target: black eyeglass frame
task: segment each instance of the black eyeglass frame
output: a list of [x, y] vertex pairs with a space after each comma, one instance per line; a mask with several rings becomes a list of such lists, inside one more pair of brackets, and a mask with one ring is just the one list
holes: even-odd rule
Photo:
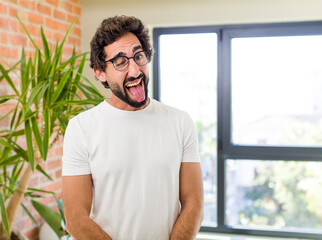
[[[133, 59], [136, 64], [140, 66], [143, 66], [147, 64], [151, 61], [151, 55], [152, 51], [150, 50], [143, 50], [136, 52], [132, 57], [122, 56], [117, 56], [103, 62], [107, 63], [110, 62], [112, 63], [114, 68], [119, 71], [124, 71], [129, 65], [130, 58], [131, 59]], [[122, 70], [116, 68], [114, 64], [114, 60], [120, 57], [121, 57], [128, 59], [127, 60], [127, 65], [124, 69], [120, 69]], [[135, 56], [140, 53], [141, 53], [144, 52], [147, 56], [147, 61], [148, 59], [147, 63], [143, 64], [138, 64], [135, 59]]]

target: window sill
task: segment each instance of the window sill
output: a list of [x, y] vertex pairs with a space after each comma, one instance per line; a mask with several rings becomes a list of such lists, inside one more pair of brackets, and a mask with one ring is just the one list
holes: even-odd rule
[[[224, 234], [214, 233], [207, 233], [201, 232], [203, 233], [198, 233], [197, 236], [196, 240], [298, 240], [298, 238], [285, 238], [267, 237], [257, 236], [239, 235]], [[302, 239], [300, 240], [305, 240], [303, 239]]]

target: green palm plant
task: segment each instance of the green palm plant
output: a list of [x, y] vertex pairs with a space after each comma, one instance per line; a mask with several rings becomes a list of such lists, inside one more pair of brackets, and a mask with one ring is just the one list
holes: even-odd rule
[[[42, 168], [41, 163], [46, 160], [48, 152], [60, 136], [64, 134], [69, 119], [87, 109], [89, 105], [96, 105], [104, 99], [94, 85], [86, 78], [82, 74], [87, 54], [85, 53], [77, 54], [75, 49], [69, 58], [63, 59], [63, 46], [73, 24], [69, 28], [63, 40], [51, 50], [42, 28], [40, 29], [43, 47], [41, 50], [34, 42], [21, 20], [18, 19], [35, 49], [35, 54], [27, 59], [23, 48], [20, 60], [11, 67], [7, 68], [0, 63], [0, 82], [5, 81], [12, 91], [12, 95], [0, 96], [0, 106], [12, 105], [11, 110], [0, 119], [0, 126], [2, 121], [7, 122], [9, 126], [0, 131], [0, 168], [2, 172], [0, 176], [0, 209], [1, 215], [0, 240], [10, 238], [11, 228], [20, 204], [27, 211], [28, 215], [32, 217], [30, 213], [22, 203], [23, 196], [34, 197], [36, 189], [27, 189], [30, 179], [35, 169], [50, 178]], [[13, 75], [17, 75], [21, 82], [19, 87], [14, 84]], [[21, 143], [21, 139], [25, 139], [26, 147]]]

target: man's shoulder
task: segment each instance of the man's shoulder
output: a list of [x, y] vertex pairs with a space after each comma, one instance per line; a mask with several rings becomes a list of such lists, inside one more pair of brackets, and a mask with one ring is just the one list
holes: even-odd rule
[[180, 109], [173, 106], [168, 105], [164, 103], [160, 102], [156, 100], [153, 100], [154, 102], [156, 112], [167, 113], [171, 115], [178, 116], [184, 116], [188, 113]]
[[69, 120], [70, 121], [80, 122], [85, 123], [89, 121], [97, 119], [101, 113], [100, 112], [101, 107], [102, 103], [99, 103], [99, 104], [78, 114]]

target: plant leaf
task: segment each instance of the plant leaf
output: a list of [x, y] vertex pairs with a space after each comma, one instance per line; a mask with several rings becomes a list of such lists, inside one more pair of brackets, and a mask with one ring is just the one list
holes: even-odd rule
[[36, 166], [36, 169], [42, 173], [44, 175], [50, 180], [53, 181], [53, 179], [43, 170], [39, 164]]
[[61, 224], [61, 218], [59, 214], [50, 208], [39, 202], [34, 200], [31, 200], [32, 204], [37, 211], [41, 216], [48, 224], [54, 231], [59, 238], [63, 236], [64, 235], [62, 231]]
[[25, 26], [22, 22], [20, 18], [19, 19], [18, 15], [16, 15], [17, 18], [23, 28], [27, 35], [29, 39], [37, 50], [38, 50], [38, 47], [37, 46], [31, 37], [28, 31]]
[[30, 212], [25, 206], [23, 203], [20, 204], [24, 210], [33, 222], [37, 225], [39, 225], [39, 223], [37, 221]]
[[47, 40], [43, 31], [42, 25], [41, 27], [41, 36], [43, 44], [43, 46], [45, 54], [45, 58], [47, 59], [51, 57], [51, 55]]
[[43, 158], [44, 158], [43, 153], [43, 145], [41, 136], [38, 125], [37, 121], [35, 117], [33, 117], [31, 118], [32, 128], [33, 132], [35, 137], [38, 148], [39, 151], [42, 157]]
[[27, 146], [27, 151], [30, 165], [31, 165], [32, 170], [34, 170], [34, 152], [32, 140], [32, 134], [30, 124], [30, 120], [26, 120], [25, 123], [25, 131]]
[[56, 89], [52, 98], [52, 103], [56, 103], [55, 102], [61, 93], [64, 87], [67, 82], [67, 81], [71, 76], [71, 74], [72, 68], [68, 68], [70, 69], [68, 70], [60, 81]]
[[43, 113], [44, 127], [43, 144], [43, 149], [44, 159], [45, 161], [47, 156], [49, 144], [50, 132], [50, 122], [49, 109], [47, 108], [45, 108]]
[[3, 76], [7, 81], [8, 83], [17, 95], [18, 96], [19, 96], [19, 92], [18, 91], [14, 85], [13, 82], [8, 74], [8, 73], [4, 68], [1, 63], [0, 66], [0, 70]]
[[41, 82], [43, 83], [38, 84], [35, 88], [31, 89], [31, 91], [26, 107], [24, 111], [25, 111], [24, 113], [24, 117], [26, 116], [31, 106], [39, 92], [44, 89], [44, 85], [46, 85], [46, 82]]
[[9, 227], [8, 218], [6, 210], [5, 205], [2, 194], [0, 191], [0, 206], [1, 214], [2, 224], [4, 228], [9, 239], [10, 239], [10, 229]]

